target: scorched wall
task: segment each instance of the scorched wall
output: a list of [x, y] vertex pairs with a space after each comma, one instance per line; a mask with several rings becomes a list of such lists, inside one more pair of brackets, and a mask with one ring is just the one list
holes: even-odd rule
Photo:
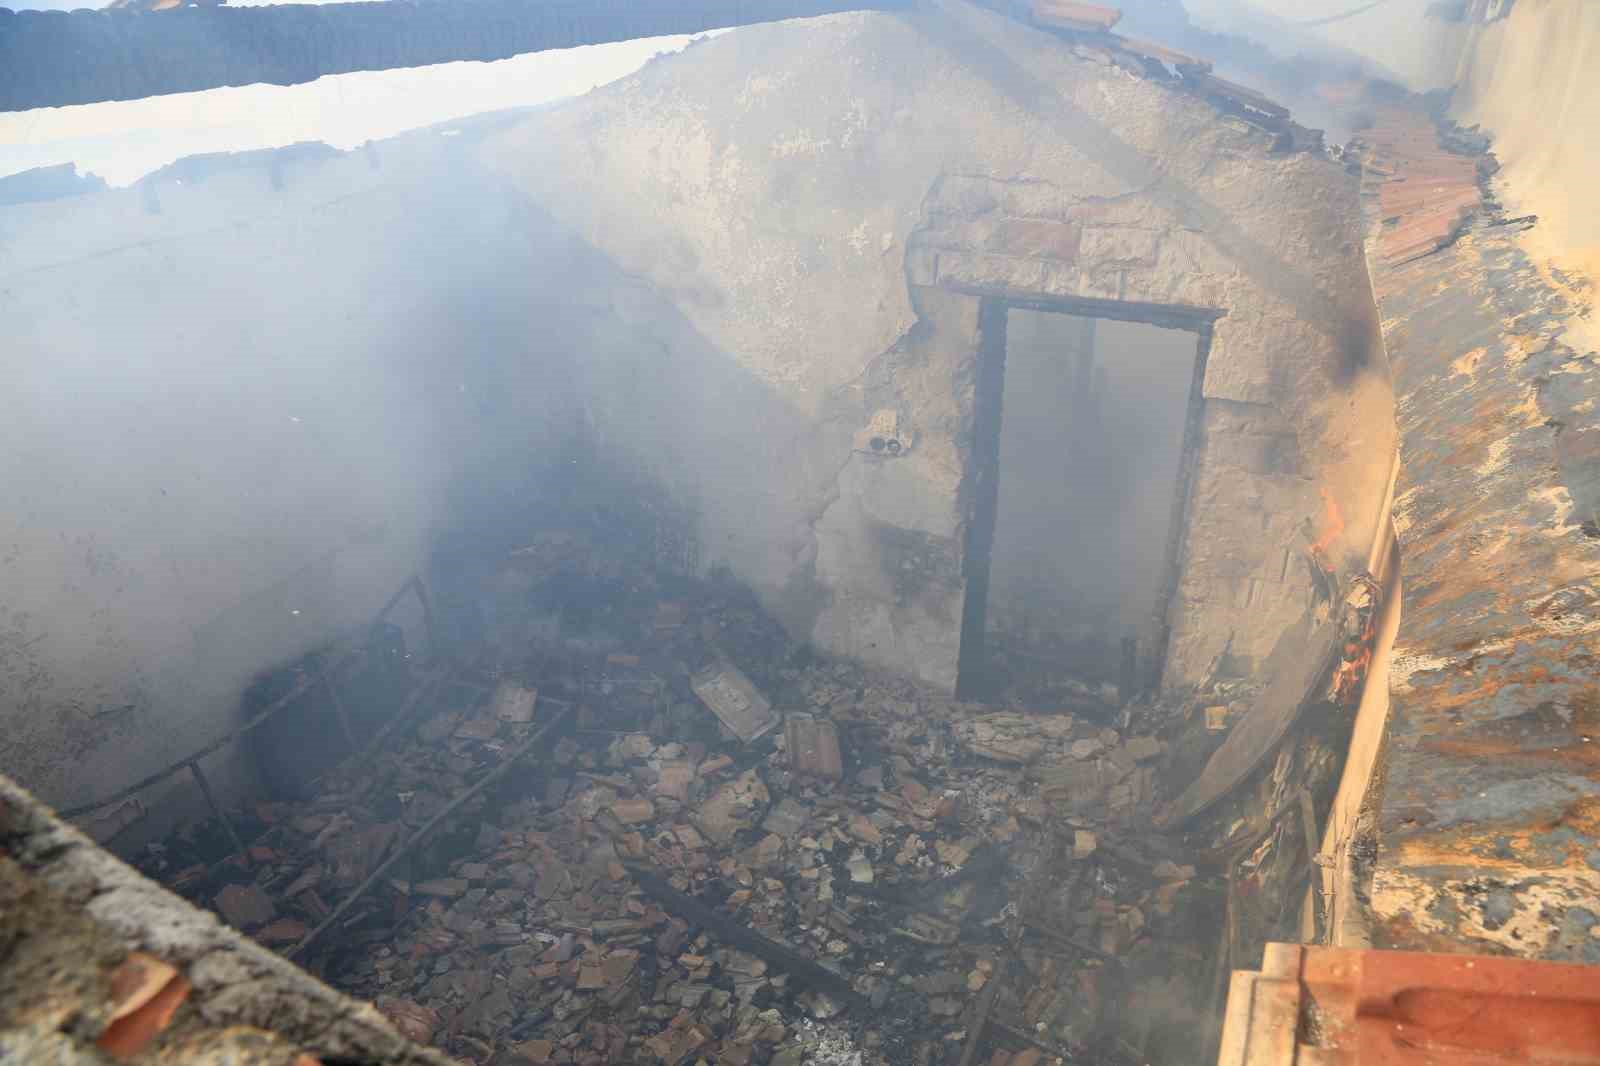
[[1360, 565], [1372, 538], [1395, 445], [1390, 386], [1361, 255], [1355, 177], [1320, 153], [1273, 154], [1273, 137], [1158, 79], [1131, 57], [1073, 43], [956, 2], [905, 15], [853, 14], [731, 31], [566, 106], [477, 125], [456, 137], [424, 132], [341, 155], [0, 211], [0, 313], [11, 328], [4, 357], [16, 400], [3, 432], [8, 528], [0, 561], [4, 768], [59, 805], [96, 797], [226, 731], [247, 677], [356, 624], [418, 564], [441, 525], [511, 503], [527, 468], [552, 461], [579, 425], [594, 448], [660, 483], [697, 516], [701, 565], [731, 568], [798, 634], [825, 648], [951, 687], [956, 677], [973, 488], [973, 404], [981, 298], [1053, 298], [1213, 318], [1165, 682], [1193, 682], [1226, 649], [1245, 666], [1260, 662], [1309, 601], [1305, 547], [1327, 525], [1336, 565]]
[[[826, 648], [948, 685], [955, 680], [963, 592], [962, 549], [971, 507], [971, 438], [979, 293], [1091, 299], [1218, 311], [1204, 384], [1203, 436], [1174, 613], [1168, 684], [1194, 680], [1227, 644], [1243, 661], [1259, 660], [1306, 605], [1310, 579], [1301, 553], [1326, 513], [1319, 490], [1330, 489], [1347, 530], [1337, 550], [1365, 559], [1393, 454], [1393, 413], [1361, 250], [1355, 178], [1319, 154], [1270, 154], [1270, 136], [1149, 78], [1142, 67], [953, 2], [902, 16], [855, 14], [744, 29], [692, 47], [571, 105], [534, 117], [487, 142], [482, 156], [592, 255], [589, 268], [566, 280], [579, 311], [531, 342], [585, 352], [577, 369], [602, 438], [699, 506], [707, 555], [752, 582], [788, 626]], [[873, 453], [872, 436], [900, 441], [899, 454]]]
[[[572, 421], [559, 370], [538, 364], [521, 340], [537, 331], [520, 291], [532, 253], [514, 216], [525, 208], [481, 177], [454, 140], [427, 132], [322, 161], [288, 162], [289, 152], [184, 183], [160, 181], [75, 199], [0, 208], [0, 356], [10, 398], [0, 442], [0, 767], [61, 808], [98, 798], [185, 755], [237, 725], [238, 696], [250, 677], [364, 623], [423, 561], [432, 532], [448, 520], [448, 486], [471, 468], [479, 504], [500, 494], [482, 474], [546, 461]], [[224, 765], [207, 761], [221, 788], [231, 777]]]

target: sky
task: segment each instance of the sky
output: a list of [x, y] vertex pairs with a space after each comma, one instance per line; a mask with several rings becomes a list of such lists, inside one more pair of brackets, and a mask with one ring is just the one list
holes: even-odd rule
[[[71, 162], [115, 185], [126, 185], [176, 159], [200, 153], [261, 149], [313, 139], [343, 150], [409, 130], [475, 114], [571, 97], [629, 74], [657, 53], [680, 50], [689, 38], [665, 37], [525, 55], [489, 64], [467, 62], [401, 70], [344, 74], [290, 87], [260, 85], [0, 115], [0, 176], [35, 167]], [[1374, 60], [1419, 91], [1447, 83], [1454, 77], [1452, 43], [1425, 14], [1429, 0], [1388, 0], [1351, 18], [1309, 28], [1303, 24], [1367, 6], [1362, 0], [1183, 0], [1192, 17], [1209, 28], [1256, 37], [1288, 57], [1317, 41], [1345, 46]], [[83, 0], [0, 0], [0, 6], [65, 8], [83, 5]], [[249, 6], [266, 0], [229, 0], [233, 6]]]
[[[398, 70], [335, 75], [297, 86], [254, 85], [107, 103], [0, 113], [0, 175], [73, 161], [81, 172], [95, 173], [113, 185], [126, 185], [178, 158], [199, 153], [252, 150], [311, 140], [346, 149], [409, 130], [479, 113], [542, 103], [576, 95], [629, 74], [657, 54], [682, 49], [690, 38], [678, 35], [525, 55], [492, 63], [464, 62]], [[86, 5], [72, 0], [0, 1], [6, 7], [68, 8]]]

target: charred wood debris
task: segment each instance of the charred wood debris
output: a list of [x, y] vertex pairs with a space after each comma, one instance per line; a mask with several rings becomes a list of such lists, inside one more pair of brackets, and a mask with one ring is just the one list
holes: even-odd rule
[[351, 738], [348, 716], [305, 747], [355, 746], [323, 771], [307, 750], [308, 779], [217, 820], [190, 825], [133, 856], [144, 872], [350, 994], [372, 1001], [404, 1033], [473, 1064], [958, 1064], [1131, 1063], [1192, 1056], [1216, 980], [1216, 950], [1234, 879], [1151, 827], [1154, 811], [1201, 765], [1249, 694], [1246, 680], [1213, 681], [1179, 706], [1117, 706], [1085, 685], [1070, 712], [961, 704], [922, 685], [823, 657], [791, 640], [729, 577], [682, 578], [573, 530], [543, 532], [458, 600], [491, 591], [499, 626], [407, 670], [384, 723]]

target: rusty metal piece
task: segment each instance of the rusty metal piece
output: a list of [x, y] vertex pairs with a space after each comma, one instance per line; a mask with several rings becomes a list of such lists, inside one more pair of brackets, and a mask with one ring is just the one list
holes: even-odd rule
[[405, 855], [460, 806], [501, 777], [524, 756], [541, 744], [552, 731], [572, 715], [572, 708], [566, 708], [558, 712], [520, 746], [508, 754], [501, 763], [447, 803], [425, 824], [398, 846], [316, 927], [287, 952], [289, 959], [300, 955], [324, 932], [340, 920], [347, 911]]
[[247, 849], [232, 823], [217, 800], [207, 778], [201, 769], [197, 759], [189, 761], [187, 765], [195, 782], [201, 791], [213, 815], [223, 827], [238, 856], [248, 865], [249, 861]]

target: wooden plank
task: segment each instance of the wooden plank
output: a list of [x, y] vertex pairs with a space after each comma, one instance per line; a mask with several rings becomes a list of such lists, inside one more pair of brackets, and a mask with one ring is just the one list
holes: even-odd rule
[[1041, 23], [1082, 32], [1107, 32], [1121, 19], [1121, 13], [1119, 9], [1067, 0], [1035, 0], [1032, 10], [1034, 20]]
[[1154, 42], [1113, 34], [1112, 38], [1117, 47], [1134, 55], [1164, 63], [1179, 69], [1192, 69], [1209, 73], [1213, 68], [1211, 62], [1202, 58], [1164, 46]]
[[1276, 118], [1289, 118], [1290, 110], [1256, 91], [1211, 74], [1197, 73], [1190, 78], [1194, 84], [1206, 91], [1232, 100]]

